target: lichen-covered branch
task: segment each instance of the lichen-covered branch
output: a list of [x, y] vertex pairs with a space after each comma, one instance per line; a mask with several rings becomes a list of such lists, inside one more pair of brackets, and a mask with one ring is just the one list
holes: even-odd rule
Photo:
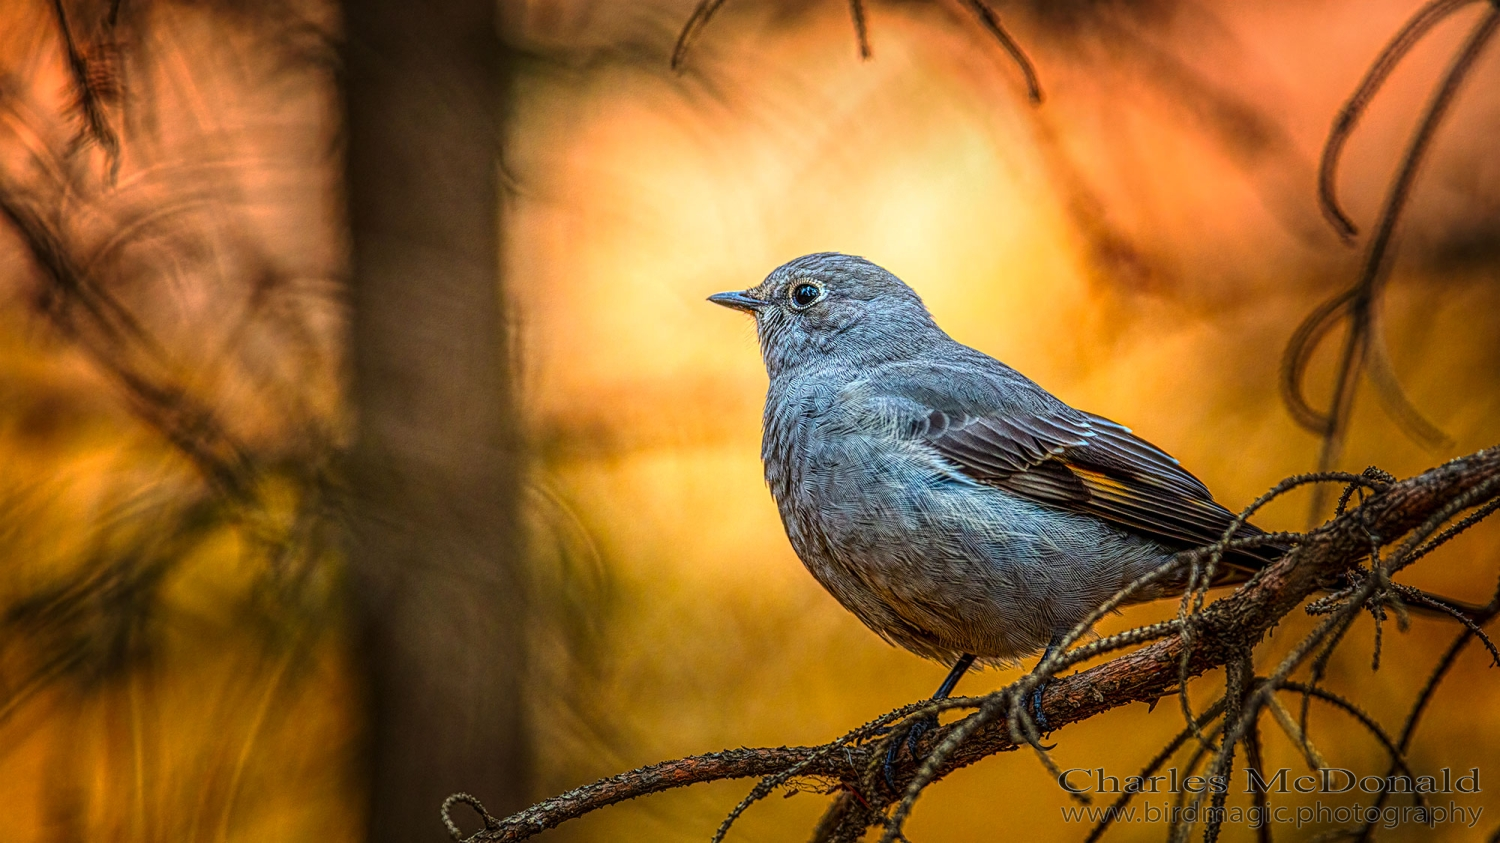
[[[1395, 552], [1360, 581], [1365, 600], [1392, 600], [1375, 582], [1400, 567], [1403, 559], [1425, 554], [1423, 540], [1454, 516], [1500, 498], [1500, 448], [1490, 448], [1378, 489], [1358, 506], [1302, 537], [1292, 552], [1232, 594], [1190, 615], [1192, 635], [1176, 635], [1170, 622], [1160, 640], [1073, 675], [1054, 679], [1046, 688], [1042, 709], [1052, 730], [1137, 702], [1151, 703], [1178, 690], [1183, 679], [1244, 659], [1271, 627], [1314, 595], [1371, 559], [1372, 549], [1390, 546], [1405, 538]], [[730, 750], [660, 763], [601, 780], [540, 803], [503, 820], [485, 816], [485, 828], [468, 838], [474, 841], [518, 841], [595, 810], [641, 796], [701, 782], [751, 777], [771, 777], [735, 813], [776, 785], [794, 777], [821, 778], [842, 794], [818, 831], [832, 840], [872, 825], [886, 825], [889, 837], [898, 831], [887, 813], [921, 772], [919, 787], [989, 756], [1029, 744], [1030, 722], [1017, 731], [1015, 717], [998, 716], [1024, 692], [1024, 680], [982, 698], [960, 698], [899, 709], [823, 746]], [[891, 793], [872, 773], [884, 759], [883, 726], [934, 707], [978, 709], [978, 713], [926, 736], [916, 754], [934, 769], [923, 770], [904, 756], [896, 769], [897, 793]], [[1255, 696], [1285, 686], [1285, 675], [1276, 681], [1256, 680], [1247, 674], [1243, 683], [1244, 703], [1228, 706], [1249, 720], [1250, 727], [1226, 719], [1224, 730], [1231, 743], [1254, 731]], [[1321, 640], [1310, 635], [1303, 657]], [[1286, 674], [1302, 661], [1288, 657]]]

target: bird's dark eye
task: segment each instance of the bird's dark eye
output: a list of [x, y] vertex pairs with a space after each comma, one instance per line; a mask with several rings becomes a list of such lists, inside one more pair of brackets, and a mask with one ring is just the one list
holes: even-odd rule
[[790, 293], [790, 299], [793, 306], [800, 309], [810, 306], [821, 298], [823, 290], [819, 285], [811, 282], [802, 282], [793, 286]]

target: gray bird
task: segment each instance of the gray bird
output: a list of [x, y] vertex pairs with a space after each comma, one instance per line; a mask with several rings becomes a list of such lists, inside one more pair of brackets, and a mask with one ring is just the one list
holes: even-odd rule
[[[847, 609], [887, 641], [954, 667], [934, 698], [944, 698], [974, 661], [1004, 665], [1048, 648], [1114, 594], [1180, 550], [1218, 542], [1236, 519], [1176, 459], [1108, 419], [1072, 408], [1006, 364], [954, 340], [936, 325], [918, 295], [897, 277], [865, 259], [835, 253], [802, 256], [774, 270], [758, 287], [708, 297], [714, 303], [752, 313], [769, 378], [762, 447], [765, 474], [792, 546], [813, 576]], [[1216, 585], [1238, 583], [1286, 552], [1283, 546], [1230, 551]], [[1180, 580], [1135, 595], [1140, 602], [1183, 588]], [[1043, 729], [1040, 688], [1032, 701]], [[1262, 534], [1246, 523], [1235, 536]]]
[[[1163, 563], [1177, 550], [1218, 541], [1235, 517], [1173, 458], [1114, 422], [1070, 407], [1014, 369], [954, 340], [935, 324], [918, 295], [894, 275], [862, 258], [824, 252], [791, 260], [750, 290], [715, 294], [709, 301], [753, 313], [769, 379], [762, 450], [766, 477], [793, 548], [816, 579], [846, 608], [885, 639], [922, 656], [953, 664], [967, 655], [988, 664], [1009, 664], [1044, 649], [1125, 585]], [[1235, 569], [1258, 568], [1281, 551], [1234, 553]]]
[[[1074, 409], [1010, 367], [949, 337], [933, 320], [918, 295], [894, 275], [861, 258], [829, 252], [801, 257], [778, 268], [754, 289], [712, 295], [709, 301], [753, 314], [769, 379], [762, 447], [765, 475], [792, 546], [820, 585], [885, 640], [954, 667], [933, 698], [945, 698], [974, 661], [1005, 666], [1051, 646], [1122, 587], [1165, 562], [1175, 551], [1219, 541], [1235, 517], [1174, 459], [1113, 421]], [[1268, 547], [1230, 554], [1218, 584], [1237, 582], [1285, 551]], [[923, 721], [907, 735], [908, 749], [931, 724]], [[1040, 687], [1031, 702], [1044, 729]], [[1160, 596], [1161, 589], [1139, 593], [1140, 601]], [[1247, 524], [1238, 535], [1261, 533]], [[887, 757], [887, 780], [897, 745]]]

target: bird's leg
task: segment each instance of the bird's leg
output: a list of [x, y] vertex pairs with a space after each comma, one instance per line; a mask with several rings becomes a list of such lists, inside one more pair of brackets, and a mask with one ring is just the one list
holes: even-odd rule
[[[1047, 721], [1042, 710], [1042, 696], [1050, 680], [1050, 677], [1042, 679], [1030, 696], [1036, 725], [1040, 733], [1045, 734], [1049, 732]], [[1064, 634], [1058, 633], [1051, 639], [1038, 663], [1038, 668], [1057, 652], [1060, 647]]]
[[[921, 735], [938, 725], [936, 713], [930, 713], [916, 721], [910, 726], [904, 741], [898, 738], [893, 740], [884, 760], [884, 777], [891, 791], [896, 792], [893, 773], [893, 767], [899, 747], [904, 743], [910, 756], [915, 760], [917, 743]], [[935, 701], [946, 699], [951, 693], [961, 678], [973, 664], [975, 656], [971, 654], [962, 654], [931, 699]]]
[[[931, 699], [935, 701], [946, 699], [951, 693], [956, 685], [975, 660], [975, 656], [963, 653]], [[937, 715], [932, 713], [914, 723], [908, 733], [905, 742], [909, 753], [914, 759], [918, 738], [928, 730], [936, 727], [938, 722]]]
[[946, 699], [965, 673], [973, 664], [975, 656], [971, 654], [962, 654], [931, 699], [936, 700]]

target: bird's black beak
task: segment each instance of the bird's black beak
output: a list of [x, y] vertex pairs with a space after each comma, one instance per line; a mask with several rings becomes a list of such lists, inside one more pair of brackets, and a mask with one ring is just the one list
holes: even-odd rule
[[766, 302], [748, 295], [742, 291], [716, 293], [708, 297], [708, 301], [730, 308], [752, 313], [757, 312], [765, 306]]

